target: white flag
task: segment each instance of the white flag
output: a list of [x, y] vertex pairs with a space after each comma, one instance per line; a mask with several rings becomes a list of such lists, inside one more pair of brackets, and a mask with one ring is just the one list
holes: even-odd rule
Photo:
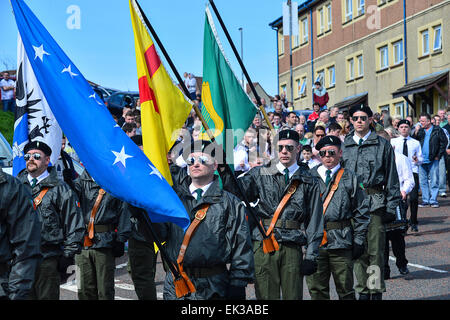
[[[292, 22], [292, 36], [298, 36], [299, 34], [298, 13], [298, 2], [291, 2]], [[288, 2], [283, 2], [283, 7], [282, 5], [283, 13], [283, 36], [289, 36], [290, 31], [289, 26], [289, 7], [287, 3]]]
[[[23, 147], [30, 141], [41, 141], [47, 144], [52, 150], [52, 154], [50, 158], [51, 165], [55, 164], [60, 155], [62, 136], [62, 131], [54, 116], [40, 87], [28, 58], [19, 33], [18, 37], [17, 58], [16, 93], [16, 117], [14, 127], [13, 149], [14, 153], [13, 166], [13, 175], [17, 176], [20, 171], [25, 168], [25, 163], [23, 160]], [[37, 55], [31, 59], [39, 59], [39, 55]]]

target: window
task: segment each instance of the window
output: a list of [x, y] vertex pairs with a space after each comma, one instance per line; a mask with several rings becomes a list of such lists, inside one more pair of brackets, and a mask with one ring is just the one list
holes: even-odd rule
[[380, 108], [380, 112], [385, 111], [391, 112], [390, 111], [390, 106], [388, 105], [383, 105], [378, 108]]
[[358, 15], [363, 15], [365, 12], [365, 0], [359, 0], [357, 1], [358, 5], [357, 9]]
[[354, 78], [354, 61], [353, 57], [347, 60], [348, 70], [348, 80], [353, 80]]
[[282, 85], [281, 86], [281, 90], [285, 95], [286, 93], [286, 84]]
[[433, 27], [434, 40], [433, 51], [438, 51], [442, 49], [442, 42], [441, 29], [441, 25], [440, 25]]
[[345, 21], [347, 21], [352, 20], [353, 16], [353, 6], [352, 1], [354, 0], [345, 0]]
[[305, 96], [306, 94], [307, 77], [305, 75], [301, 80], [301, 86], [299, 86], [299, 96]]
[[358, 69], [358, 77], [362, 77], [364, 74], [363, 55], [359, 55], [355, 58], [357, 59]]
[[331, 30], [332, 24], [332, 16], [331, 3], [327, 5], [327, 30]]
[[421, 34], [422, 42], [422, 55], [426, 55], [429, 54], [429, 35], [428, 30], [423, 30]]
[[304, 43], [308, 42], [308, 19], [306, 18], [301, 21], [302, 29], [302, 43]]
[[320, 9], [319, 10], [319, 34], [320, 34], [324, 33], [325, 29], [324, 20], [324, 9], [322, 8]]
[[404, 103], [402, 102], [397, 102], [399, 103], [395, 103], [394, 106], [396, 115], [403, 117], [404, 117]]
[[388, 50], [388, 46], [386, 45], [384, 46], [379, 48], [379, 59], [380, 70], [385, 69], [389, 67]]
[[401, 41], [394, 42], [393, 45], [393, 60], [394, 66], [403, 62], [403, 40], [399, 40]]
[[323, 86], [324, 84], [324, 70], [321, 70], [317, 72], [317, 76], [315, 82], [319, 81], [319, 83], [320, 81]]
[[335, 85], [335, 68], [336, 67], [332, 66], [327, 69], [328, 71], [328, 75], [329, 87], [334, 87]]
[[292, 44], [294, 48], [299, 46], [299, 35], [295, 35], [295, 37], [294, 35], [292, 39], [293, 43], [294, 44]]
[[300, 91], [301, 87], [301, 79], [296, 79], [297, 92], [297, 96], [300, 97], [301, 95]]

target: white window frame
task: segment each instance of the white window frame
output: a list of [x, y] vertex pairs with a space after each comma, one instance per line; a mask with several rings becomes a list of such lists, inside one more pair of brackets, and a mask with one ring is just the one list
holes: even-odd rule
[[300, 36], [298, 35], [294, 35], [293, 38], [293, 46], [294, 48], [299, 46], [299, 40]]
[[[388, 45], [386, 45], [379, 48], [380, 69], [381, 70], [385, 69], [389, 67], [389, 54]], [[382, 63], [385, 62], [384, 64]]]
[[323, 34], [325, 30], [325, 14], [324, 9], [323, 7], [319, 9], [319, 29], [320, 33], [318, 34]]
[[308, 42], [308, 18], [304, 18], [302, 21], [302, 41], [303, 39], [302, 43], [304, 43]]
[[324, 83], [325, 77], [324, 79], [325, 73], [323, 69], [318, 72], [317, 71], [317, 76], [315, 82], [319, 81], [319, 83], [320, 81], [323, 87], [326, 84]]
[[329, 87], [334, 87], [336, 85], [335, 74], [335, 67], [334, 65], [327, 68], [329, 80]]
[[307, 91], [306, 92], [307, 81], [307, 77], [303, 77], [302, 80], [303, 80], [301, 86], [299, 94], [299, 96], [305, 96]]
[[[404, 115], [404, 102], [396, 102], [398, 103], [394, 103], [394, 107], [396, 115], [401, 116], [403, 119]], [[401, 108], [400, 111], [400, 112], [398, 112], [399, 110], [397, 109]]]
[[403, 62], [403, 40], [398, 40], [392, 44], [393, 52], [393, 60], [394, 66]]
[[327, 23], [328, 29], [326, 30], [331, 30], [332, 28], [332, 10], [331, 3], [330, 3], [326, 6], [327, 10], [328, 19]]
[[364, 75], [364, 66], [363, 55], [361, 54], [360, 56], [359, 54], [356, 58], [358, 62], [358, 76], [361, 77]]
[[348, 66], [348, 70], [349, 80], [353, 80], [355, 78], [354, 65], [354, 59], [353, 57], [347, 60]]
[[353, 0], [345, 0], [345, 21], [349, 21], [353, 19]]
[[357, 9], [358, 15], [363, 15], [365, 12], [365, 0], [358, 0], [358, 4]]
[[[421, 31], [422, 47], [422, 55], [428, 55], [430, 52], [429, 36], [429, 32], [428, 29]], [[426, 45], [427, 50], [425, 52], [425, 43]], [[426, 36], [426, 42], [425, 39], [425, 34]]]
[[[442, 29], [441, 25], [436, 25], [438, 26], [433, 27], [433, 51], [438, 51], [442, 50]], [[437, 48], [436, 44], [436, 40], [439, 39], [439, 45]], [[439, 37], [436, 36], [436, 33], [438, 29], [439, 31]]]

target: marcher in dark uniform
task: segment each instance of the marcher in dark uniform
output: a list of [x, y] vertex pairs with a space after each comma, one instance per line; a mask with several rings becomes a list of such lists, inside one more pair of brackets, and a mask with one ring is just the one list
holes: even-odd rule
[[[317, 259], [318, 269], [316, 273], [306, 277], [306, 280], [312, 300], [330, 300], [329, 276], [333, 275], [335, 286], [340, 300], [355, 300], [355, 295], [353, 285], [353, 261], [361, 256], [364, 252], [364, 247], [370, 216], [368, 209], [368, 198], [359, 183], [355, 174], [349, 170], [341, 167], [340, 162], [342, 155], [340, 138], [335, 136], [326, 136], [320, 140], [315, 147], [318, 151], [323, 163], [311, 170], [312, 176], [317, 178], [326, 210], [324, 214], [324, 228], [326, 235], [322, 241], [322, 245], [319, 249], [319, 255]], [[337, 189], [332, 188], [337, 184]]]
[[361, 300], [382, 300], [382, 293], [386, 291], [383, 274], [384, 264], [384, 252], [386, 237], [385, 223], [395, 220], [396, 209], [401, 199], [399, 182], [395, 162], [394, 152], [389, 142], [378, 136], [371, 126], [372, 112], [368, 106], [354, 106], [349, 111], [354, 129], [345, 138], [343, 146], [343, 166], [357, 175], [368, 195], [371, 220], [369, 224], [365, 252], [354, 264], [354, 270], [357, 281], [355, 289]]
[[220, 188], [218, 177], [213, 174], [218, 167], [213, 151], [208, 151], [210, 143], [206, 141], [198, 141], [192, 145], [191, 152], [186, 160], [189, 170], [189, 175], [184, 174], [185, 168], [181, 169], [177, 176], [173, 178], [174, 183], [173, 187], [183, 203], [191, 219], [201, 221], [191, 238], [182, 256], [181, 244], [185, 242], [186, 236], [184, 231], [173, 223], [157, 224], [161, 241], [166, 241], [166, 251], [173, 262], [183, 256], [182, 267], [189, 279], [195, 287], [195, 291], [185, 297], [177, 297], [172, 274], [168, 273], [165, 280], [163, 297], [168, 300], [180, 298], [197, 300], [210, 299], [245, 299], [245, 287], [254, 280], [254, 262], [249, 228], [246, 218], [245, 207], [238, 198]]
[[78, 290], [78, 298], [81, 300], [114, 300], [114, 294], [115, 258], [124, 255], [124, 246], [130, 235], [131, 231], [130, 213], [127, 203], [120, 200], [105, 192], [93, 179], [86, 170], [74, 181], [74, 189], [80, 200], [81, 206], [84, 216], [84, 222], [86, 226], [82, 252], [74, 257], [80, 272], [80, 287]]
[[37, 214], [33, 207], [33, 201], [30, 193], [24, 185], [17, 179], [3, 172], [0, 167], [0, 300], [20, 300], [27, 299], [32, 288], [38, 266], [42, 257], [40, 251], [41, 231], [41, 224]]
[[45, 299], [58, 300], [60, 292], [60, 276], [67, 274], [67, 268], [73, 264], [74, 255], [80, 252], [84, 233], [84, 227], [83, 218], [78, 198], [66, 183], [58, 179], [54, 167], [48, 167], [50, 161], [51, 149], [47, 144], [37, 141], [27, 143], [24, 148], [26, 167], [18, 176], [22, 183], [26, 185], [32, 193], [42, 225], [41, 234], [41, 251], [43, 255], [43, 260], [37, 271], [35, 282], [30, 297], [38, 300]]
[[[303, 299], [303, 275], [309, 275], [314, 273], [317, 267], [316, 260], [318, 256], [318, 251], [323, 235], [323, 225], [322, 202], [318, 183], [311, 175], [308, 168], [303, 164], [297, 165], [297, 156], [300, 151], [299, 134], [293, 130], [281, 130], [278, 135], [277, 152], [278, 158], [263, 166], [254, 167], [237, 180], [250, 203], [257, 204], [254, 208], [258, 219], [267, 227], [271, 225], [277, 208], [286, 194], [292, 194], [275, 223], [273, 230], [273, 235], [280, 248], [272, 254], [265, 253], [262, 236], [252, 220], [253, 226], [252, 230], [253, 250], [255, 258], [255, 290], [257, 299], [280, 299], [280, 290], [283, 299], [292, 300]], [[231, 179], [225, 177], [223, 186], [232, 192], [238, 192], [238, 188], [233, 183]], [[302, 245], [306, 247], [306, 253], [303, 259]]]

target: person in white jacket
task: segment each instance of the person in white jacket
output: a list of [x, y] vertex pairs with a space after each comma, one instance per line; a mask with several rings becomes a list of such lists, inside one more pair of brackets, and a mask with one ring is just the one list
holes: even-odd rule
[[[406, 224], [407, 196], [413, 189], [415, 185], [411, 163], [411, 161], [404, 155], [397, 150], [394, 149], [395, 161], [400, 184], [400, 191], [402, 196], [402, 200], [398, 210], [398, 218], [392, 223], [387, 225], [385, 252], [385, 259], [384, 278], [385, 280], [390, 279], [389, 254], [389, 242], [391, 242], [393, 253], [396, 259], [396, 265], [401, 275], [405, 275], [409, 273], [407, 266], [408, 262], [405, 252], [406, 251], [404, 235], [405, 237]], [[382, 131], [376, 133], [390, 141], [390, 136], [386, 133]], [[399, 223], [401, 221], [406, 223]]]

